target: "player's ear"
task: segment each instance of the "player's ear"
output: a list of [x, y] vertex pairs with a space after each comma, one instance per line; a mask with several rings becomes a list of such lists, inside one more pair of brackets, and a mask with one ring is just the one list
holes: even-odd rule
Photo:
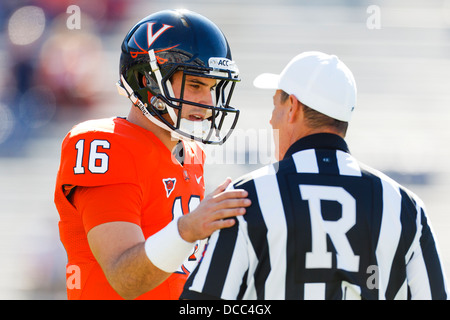
[[294, 123], [298, 121], [299, 117], [303, 117], [303, 110], [301, 102], [293, 95], [290, 95], [289, 97], [290, 111], [289, 109], [288, 122], [290, 123]]

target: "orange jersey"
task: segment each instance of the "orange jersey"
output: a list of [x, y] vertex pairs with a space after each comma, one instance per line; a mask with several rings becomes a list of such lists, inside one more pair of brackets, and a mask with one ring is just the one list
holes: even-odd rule
[[[67, 135], [62, 143], [61, 160], [57, 176], [55, 195], [55, 204], [60, 216], [59, 227], [61, 240], [69, 257], [66, 271], [68, 299], [121, 299], [109, 284], [98, 263], [91, 252], [87, 239], [87, 232], [98, 224], [115, 221], [128, 221], [139, 225], [146, 239], [162, 229], [172, 220], [195, 209], [204, 195], [205, 189], [203, 175], [204, 153], [197, 143], [184, 142], [184, 165], [180, 164], [160, 140], [151, 132], [120, 118], [86, 121], [74, 127]], [[156, 288], [138, 298], [142, 299], [178, 299], [185, 281], [192, 267], [186, 262], [181, 268]], [[83, 216], [76, 209], [67, 197], [71, 189], [76, 186], [85, 187], [100, 187], [98, 201], [91, 201], [91, 210]], [[102, 189], [111, 193], [102, 195]], [[188, 259], [193, 261], [197, 257], [193, 255]]]

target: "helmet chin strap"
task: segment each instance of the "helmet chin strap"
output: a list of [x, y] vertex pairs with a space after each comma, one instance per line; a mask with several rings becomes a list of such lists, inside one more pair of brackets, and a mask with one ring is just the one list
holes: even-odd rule
[[[153, 73], [155, 74], [159, 89], [161, 93], [163, 92], [162, 83], [162, 76], [158, 65], [156, 56], [153, 49], [148, 52], [150, 60], [150, 65]], [[174, 124], [176, 124], [178, 119], [178, 118], [173, 109], [167, 106], [166, 105], [166, 110], [167, 110], [170, 117]], [[173, 90], [173, 89], [170, 83], [168, 83], [167, 86], [169, 93], [171, 97], [175, 97]]]
[[124, 78], [122, 74], [121, 76], [121, 81], [117, 83], [116, 84], [118, 91], [120, 95], [128, 97], [134, 105], [138, 107], [148, 119], [158, 126], [166, 130], [171, 131], [173, 131], [168, 126], [151, 115], [146, 106], [135, 94], [134, 92], [128, 83]]

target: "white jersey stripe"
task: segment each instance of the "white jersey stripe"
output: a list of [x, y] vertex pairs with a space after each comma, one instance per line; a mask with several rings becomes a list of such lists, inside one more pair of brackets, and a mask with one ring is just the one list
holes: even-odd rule
[[201, 269], [200, 267], [197, 271], [198, 276], [194, 278], [194, 280], [190, 288], [190, 289], [194, 291], [201, 292], [204, 286], [206, 280], [209, 267], [212, 258], [212, 254], [214, 251], [215, 245], [220, 232], [216, 232], [211, 235], [211, 237], [208, 243], [208, 249], [202, 259]]
[[420, 237], [422, 232], [421, 217], [421, 208], [419, 204], [416, 204], [417, 211], [416, 222], [416, 226], [417, 228], [415, 237], [411, 244], [411, 245], [405, 256], [405, 264], [407, 264], [410, 260], [416, 248], [420, 246]]
[[293, 159], [298, 173], [319, 173], [319, 170], [316, 157], [315, 150], [313, 149], [308, 149], [310, 150], [306, 150], [299, 152], [295, 153], [292, 157]]
[[326, 283], [305, 283], [304, 286], [304, 300], [324, 300], [325, 298]]
[[337, 161], [340, 175], [353, 176], [357, 176], [361, 177], [362, 175], [361, 170], [355, 158], [354, 158], [349, 154], [340, 150], [337, 150], [336, 153]]
[[270, 166], [270, 174], [263, 176], [257, 177], [254, 181], [263, 217], [268, 230], [267, 237], [269, 248], [270, 262], [272, 270], [279, 270], [279, 272], [270, 272], [265, 285], [265, 299], [284, 299], [286, 277], [286, 254], [287, 230], [282, 200], [279, 191], [277, 179], [273, 166]]
[[401, 287], [397, 293], [394, 298], [394, 300], [406, 300], [408, 295], [408, 284], [406, 278]]
[[393, 261], [400, 238], [402, 228], [400, 219], [401, 207], [401, 201], [402, 199], [398, 187], [384, 179], [381, 179], [382, 184], [383, 204], [383, 208], [381, 226], [376, 252], [376, 256], [378, 264], [379, 276], [379, 300], [386, 300], [386, 292], [389, 281], [390, 273]]
[[[233, 253], [224, 285], [221, 298], [223, 299], [234, 300], [238, 297], [234, 294], [239, 291], [239, 287], [241, 286], [241, 282], [235, 279], [242, 279], [245, 272], [249, 266], [249, 258], [247, 252], [247, 247], [245, 244], [246, 241], [242, 232], [238, 232], [238, 233]], [[239, 229], [246, 228], [246, 223], [242, 219], [240, 223], [244, 223], [244, 225], [239, 225]]]
[[[238, 219], [239, 223], [239, 231], [241, 235], [243, 235], [246, 240], [245, 247], [247, 249], [248, 261], [248, 274], [251, 275], [255, 274], [255, 272], [257, 265], [256, 260], [257, 262], [257, 257], [253, 247], [248, 242], [249, 238], [247, 226], [247, 223], [243, 217], [239, 215]], [[252, 275], [247, 278], [247, 289], [243, 295], [242, 299], [247, 300], [256, 300], [257, 296], [254, 278]], [[233, 281], [237, 281], [234, 278]]]
[[[412, 299], [419, 300], [426, 300], [431, 299], [431, 291], [430, 289], [428, 275], [422, 251], [419, 245], [414, 254], [407, 266], [407, 276], [411, 289], [411, 293]], [[421, 290], [415, 290], [415, 288], [419, 288]]]

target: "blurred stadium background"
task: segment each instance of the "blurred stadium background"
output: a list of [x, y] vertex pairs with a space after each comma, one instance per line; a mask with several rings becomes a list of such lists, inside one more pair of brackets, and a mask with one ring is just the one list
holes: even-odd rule
[[[234, 139], [247, 139], [245, 132], [250, 129], [259, 131], [258, 143], [248, 142], [246, 147], [232, 140], [229, 149], [246, 159], [235, 164], [226, 164], [216, 159], [209, 159], [205, 174], [208, 192], [228, 176], [234, 178], [262, 165], [271, 153], [270, 138], [269, 122], [272, 105], [272, 93], [253, 89], [252, 81], [260, 72], [279, 72], [292, 57], [301, 51], [316, 50], [336, 54], [353, 70], [358, 86], [358, 105], [348, 132], [348, 141], [353, 155], [368, 164], [386, 172], [418, 194], [425, 201], [441, 250], [446, 272], [450, 274], [450, 171], [450, 79], [450, 0], [315, 0], [135, 0], [0, 0], [0, 299], [65, 299], [65, 252], [59, 240], [57, 225], [58, 215], [53, 203], [53, 189], [59, 160], [60, 144], [67, 131], [76, 123], [91, 118], [118, 116], [126, 116], [130, 106], [128, 100], [117, 95], [115, 85], [118, 78], [118, 65], [121, 41], [130, 27], [147, 14], [167, 8], [184, 8], [199, 12], [218, 24], [227, 36], [244, 81], [236, 89], [233, 101], [242, 111], [238, 129], [244, 131]], [[80, 29], [70, 29], [74, 12], [66, 10], [71, 5], [77, 5], [81, 11]], [[213, 149], [211, 155], [221, 155]]]

